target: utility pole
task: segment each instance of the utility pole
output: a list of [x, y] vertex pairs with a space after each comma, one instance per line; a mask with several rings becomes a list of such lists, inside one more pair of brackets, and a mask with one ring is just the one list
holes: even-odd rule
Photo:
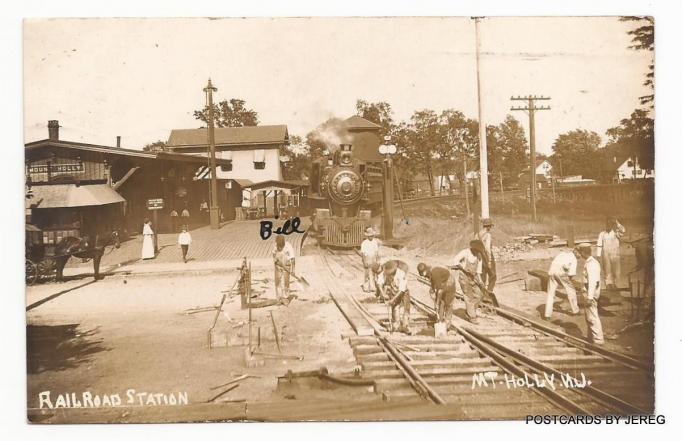
[[207, 94], [208, 110], [208, 132], [209, 154], [210, 178], [210, 189], [209, 193], [210, 199], [209, 213], [211, 229], [217, 229], [220, 227], [219, 220], [219, 213], [217, 187], [216, 165], [215, 154], [214, 119], [213, 100], [212, 94], [217, 91], [217, 88], [213, 87], [211, 80], [209, 77], [207, 86], [202, 90]]
[[481, 218], [490, 218], [489, 207], [488, 182], [487, 147], [486, 132], [486, 125], [483, 119], [483, 111], [480, 74], [480, 49], [479, 26], [480, 17], [474, 17], [475, 24], [476, 44], [476, 71], [478, 98], [479, 141], [480, 151], [480, 188]]
[[550, 110], [550, 106], [536, 106], [534, 101], [543, 100], [550, 100], [550, 97], [531, 95], [526, 96], [518, 96], [509, 98], [513, 101], [526, 101], [527, 103], [526, 107], [511, 107], [511, 111], [527, 111], [529, 116], [530, 148], [530, 165], [529, 169], [530, 177], [530, 195], [532, 211], [532, 221], [537, 222], [536, 199], [536, 183], [535, 164], [536, 160], [535, 139], [535, 111], [542, 110]]

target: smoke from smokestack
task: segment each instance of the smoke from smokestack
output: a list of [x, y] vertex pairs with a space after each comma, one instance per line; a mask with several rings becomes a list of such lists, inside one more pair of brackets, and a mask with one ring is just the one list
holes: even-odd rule
[[340, 144], [352, 143], [352, 138], [347, 131], [344, 121], [338, 118], [333, 117], [322, 124], [315, 129], [312, 134], [312, 140], [324, 144], [329, 153], [334, 153], [339, 148]]

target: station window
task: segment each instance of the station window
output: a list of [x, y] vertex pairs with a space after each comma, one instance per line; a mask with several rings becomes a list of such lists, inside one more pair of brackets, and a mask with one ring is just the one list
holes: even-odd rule
[[265, 169], [265, 162], [263, 161], [259, 162], [254, 162], [254, 169], [258, 170], [262, 170]]
[[232, 171], [233, 167], [232, 165], [232, 161], [229, 161], [229, 163], [225, 165], [220, 165], [221, 171], [226, 172]]

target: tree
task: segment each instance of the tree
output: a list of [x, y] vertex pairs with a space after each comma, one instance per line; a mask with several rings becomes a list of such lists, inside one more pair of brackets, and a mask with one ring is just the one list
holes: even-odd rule
[[559, 135], [552, 147], [554, 153], [550, 159], [552, 166], [558, 169], [559, 165], [559, 157], [561, 160], [561, 166], [564, 175], [581, 175], [587, 178], [599, 178], [601, 174], [601, 170], [600, 161], [601, 157], [599, 147], [601, 143], [601, 139], [597, 133], [580, 129], [576, 129]]
[[289, 145], [286, 145], [281, 148], [281, 158], [283, 161], [283, 175], [285, 180], [295, 180], [304, 179], [304, 177], [309, 176], [310, 168], [309, 148], [301, 136], [292, 135], [289, 139]]
[[167, 150], [166, 149], [166, 144], [164, 141], [158, 140], [158, 141], [145, 145], [142, 150], [145, 151], [150, 152], [154, 152], [154, 153]]
[[[648, 51], [653, 53], [654, 47], [654, 21], [653, 17], [648, 16], [644, 17], [621, 17], [620, 20], [626, 22], [635, 22], [641, 25], [627, 33], [632, 36], [632, 45], [629, 46], [630, 49]], [[640, 103], [643, 105], [649, 104], [650, 108], [653, 104], [654, 96], [654, 66], [653, 61], [648, 65], [648, 70], [645, 80], [643, 84], [651, 90], [651, 94], [640, 97]]]
[[[228, 101], [224, 100], [214, 105], [214, 120], [216, 127], [232, 127], [255, 126], [259, 123], [257, 112], [251, 109], [247, 109], [245, 100], [233, 98]], [[194, 118], [208, 124], [208, 105], [204, 109], [194, 111]]]
[[494, 145], [493, 149], [489, 149], [489, 155], [491, 151], [499, 158], [493, 163], [497, 163], [497, 167], [492, 168], [493, 171], [500, 172], [507, 177], [512, 182], [516, 182], [520, 174], [529, 167], [529, 148], [524, 129], [520, 122], [510, 115], [507, 115], [505, 119], [494, 131]]
[[464, 188], [467, 169], [467, 162], [474, 158], [478, 158], [478, 122], [472, 119], [468, 119], [462, 112], [449, 109], [442, 112], [440, 119], [442, 134], [442, 142], [444, 146], [440, 153], [441, 158], [444, 162], [444, 168], [447, 170], [452, 170], [457, 177], [460, 185], [460, 191], [464, 193]]
[[394, 129], [394, 121], [392, 117], [392, 113], [391, 105], [386, 102], [380, 102], [372, 103], [359, 99], [356, 102], [356, 107], [357, 115], [372, 122], [381, 126], [380, 135], [383, 139], [384, 136], [391, 135]]
[[443, 145], [442, 131], [440, 125], [439, 117], [433, 110], [425, 109], [423, 110], [414, 112], [410, 120], [411, 138], [410, 148], [407, 153], [407, 157], [414, 160], [414, 162], [428, 177], [431, 196], [435, 195], [434, 182], [434, 173], [438, 157], [438, 149]]
[[620, 125], [607, 130], [606, 134], [609, 138], [607, 145], [613, 153], [611, 156], [617, 156], [637, 158], [638, 164], [643, 168], [650, 169], [654, 168], [655, 153], [654, 142], [654, 120], [647, 116], [648, 112], [642, 109], [637, 109], [628, 118], [621, 120]]

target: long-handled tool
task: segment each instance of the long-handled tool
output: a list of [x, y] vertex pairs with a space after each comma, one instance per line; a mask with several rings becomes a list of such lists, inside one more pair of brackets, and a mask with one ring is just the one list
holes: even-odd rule
[[489, 296], [492, 304], [496, 307], [499, 307], [499, 303], [496, 296], [493, 292], [488, 290], [478, 278], [471, 272], [466, 270], [459, 265], [457, 265], [452, 268], [458, 270], [459, 270], [472, 280], [481, 291]]
[[217, 309], [215, 317], [212, 325], [208, 332], [208, 344], [209, 350], [212, 346], [211, 339], [211, 334], [216, 325], [221, 311], [227, 296], [226, 294], [223, 294], [220, 304]]
[[310, 287], [310, 283], [302, 276], [297, 276], [282, 265], [278, 263], [274, 264], [282, 270], [286, 272], [297, 281], [303, 283], [306, 287]]

